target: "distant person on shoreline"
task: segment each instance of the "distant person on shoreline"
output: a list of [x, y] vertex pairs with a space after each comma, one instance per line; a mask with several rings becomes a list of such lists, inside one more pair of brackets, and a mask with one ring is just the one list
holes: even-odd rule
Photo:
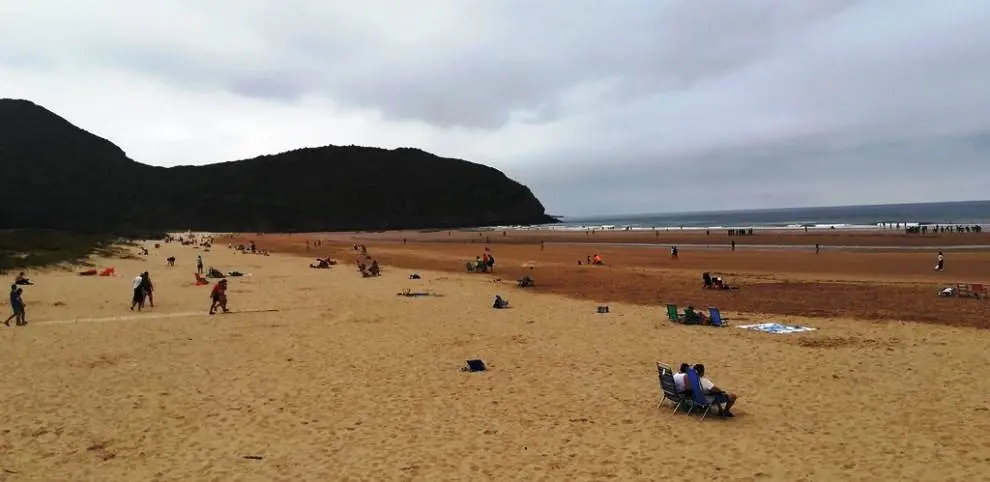
[[731, 251], [733, 251], [734, 252], [736, 248], [736, 244], [734, 240], [732, 240], [731, 243]]
[[816, 242], [815, 249], [816, 254], [819, 254], [820, 252], [820, 244]]
[[672, 246], [670, 252], [670, 256], [675, 259], [678, 258], [678, 249], [676, 246]]
[[938, 253], [936, 258], [937, 262], [935, 266], [935, 271], [942, 271], [944, 268], [944, 256], [942, 251], [940, 250]]

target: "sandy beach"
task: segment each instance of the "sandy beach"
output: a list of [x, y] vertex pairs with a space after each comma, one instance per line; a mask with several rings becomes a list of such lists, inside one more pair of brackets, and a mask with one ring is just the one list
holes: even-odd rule
[[[936, 299], [935, 289], [950, 280], [971, 281], [988, 272], [990, 253], [976, 251], [949, 255], [946, 272], [932, 273], [933, 253], [780, 252], [684, 250], [674, 266], [662, 249], [598, 247], [608, 266], [577, 266], [590, 247], [519, 242], [489, 245], [499, 262], [495, 276], [459, 273], [484, 243], [465, 241], [442, 242], [397, 235], [251, 235], [271, 256], [239, 254], [218, 243], [210, 253], [168, 243], [142, 260], [94, 260], [98, 267], [115, 266], [118, 277], [81, 277], [66, 271], [28, 272], [37, 285], [25, 287], [29, 326], [0, 329], [0, 344], [9, 365], [0, 377], [0, 394], [5, 403], [0, 434], [0, 480], [74, 481], [189, 480], [656, 480], [688, 470], [693, 478], [724, 480], [978, 480], [990, 471], [990, 358], [986, 323], [990, 300]], [[705, 363], [713, 382], [740, 395], [733, 419], [699, 419], [659, 407], [656, 363]], [[663, 302], [721, 306], [732, 325], [773, 321], [818, 328], [810, 333], [776, 335], [740, 329], [677, 325], [666, 321]], [[230, 281], [230, 314], [207, 316], [209, 287], [192, 285], [197, 253], [208, 266], [250, 274]], [[132, 277], [147, 269], [155, 280], [155, 307], [139, 314], [127, 310]], [[353, 244], [359, 241], [385, 265], [381, 278], [362, 278], [353, 267]], [[718, 293], [699, 290], [701, 269], [722, 273], [742, 289]], [[318, 255], [332, 255], [342, 263], [327, 271], [306, 267]], [[466, 359], [483, 358], [491, 369], [480, 374], [459, 371]], [[520, 273], [533, 273], [538, 285], [532, 292], [513, 286]], [[492, 310], [495, 293], [510, 299], [512, 309]], [[439, 296], [396, 297], [405, 288]], [[175, 268], [164, 266], [169, 255], [178, 257]], [[595, 313], [602, 302], [610, 305], [609, 314]], [[311, 238], [324, 242], [307, 250]]]

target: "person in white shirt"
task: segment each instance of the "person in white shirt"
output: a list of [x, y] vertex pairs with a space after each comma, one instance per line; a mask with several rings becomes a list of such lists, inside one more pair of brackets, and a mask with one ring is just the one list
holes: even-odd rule
[[143, 276], [139, 274], [132, 282], [133, 293], [132, 304], [129, 310], [133, 311], [136, 306], [140, 312], [142, 309], [144, 304], [145, 294], [143, 283]]
[[686, 374], [691, 365], [683, 362], [680, 366], [680, 371], [672, 376], [673, 378], [676, 392], [680, 393], [684, 393], [688, 391], [686, 384]]
[[713, 395], [715, 403], [719, 405], [720, 411], [720, 415], [724, 417], [734, 417], [730, 410], [738, 398], [734, 393], [725, 392], [716, 386], [710, 380], [705, 377], [705, 368], [703, 364], [698, 364], [693, 367], [698, 376], [702, 390], [705, 395]]

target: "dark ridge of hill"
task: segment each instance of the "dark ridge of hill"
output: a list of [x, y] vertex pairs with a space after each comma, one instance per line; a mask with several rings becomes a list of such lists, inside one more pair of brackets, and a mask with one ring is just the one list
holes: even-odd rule
[[414, 148], [387, 149], [353, 146], [331, 146], [301, 149], [244, 160], [199, 166], [155, 167], [136, 162], [110, 141], [86, 132], [44, 108], [26, 100], [0, 99], [0, 175], [5, 187], [0, 192], [0, 228], [32, 228], [95, 232], [115, 232], [141, 230], [181, 230], [296, 232], [332, 230], [361, 230], [438, 228], [555, 222], [528, 188], [512, 180], [494, 168], [457, 159], [443, 158]]

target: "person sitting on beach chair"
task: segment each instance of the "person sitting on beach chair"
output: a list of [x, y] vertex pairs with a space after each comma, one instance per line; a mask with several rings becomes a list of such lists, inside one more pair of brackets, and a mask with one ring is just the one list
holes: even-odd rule
[[33, 283], [26, 277], [25, 272], [21, 272], [15, 277], [15, 281], [14, 284], [17, 285], [32, 285]]
[[713, 288], [719, 290], [728, 290], [730, 287], [723, 280], [720, 276], [719, 277], [715, 277], [713, 280]]
[[210, 267], [208, 271], [207, 277], [210, 278], [225, 278], [225, 276], [222, 272], [217, 269], [213, 267]]
[[378, 260], [373, 260], [368, 270], [369, 276], [376, 277], [381, 275], [381, 269], [377, 261]]
[[706, 317], [704, 313], [696, 311], [693, 306], [689, 305], [684, 310], [684, 324], [706, 324]]
[[703, 364], [697, 364], [693, 367], [699, 377], [702, 390], [705, 395], [710, 395], [715, 397], [714, 403], [718, 404], [719, 410], [719, 414], [723, 417], [734, 417], [730, 410], [737, 400], [736, 394], [724, 391], [713, 384], [710, 380], [705, 377], [705, 368]]
[[526, 288], [535, 286], [535, 282], [533, 278], [525, 274], [522, 278], [517, 281], [518, 288]]
[[509, 307], [509, 302], [501, 297], [500, 295], [496, 295], [493, 304], [493, 308], [498, 309], [503, 309]]
[[678, 373], [673, 375], [673, 378], [676, 392], [680, 394], [685, 394], [689, 392], [687, 385], [686, 376], [687, 372], [690, 367], [689, 363], [681, 363]]
[[485, 262], [482, 258], [481, 256], [477, 256], [475, 261], [474, 272], [477, 272], [482, 273], [486, 271], [486, 266]]
[[592, 258], [592, 264], [595, 265], [604, 265], [602, 258], [599, 254], [594, 254]]

